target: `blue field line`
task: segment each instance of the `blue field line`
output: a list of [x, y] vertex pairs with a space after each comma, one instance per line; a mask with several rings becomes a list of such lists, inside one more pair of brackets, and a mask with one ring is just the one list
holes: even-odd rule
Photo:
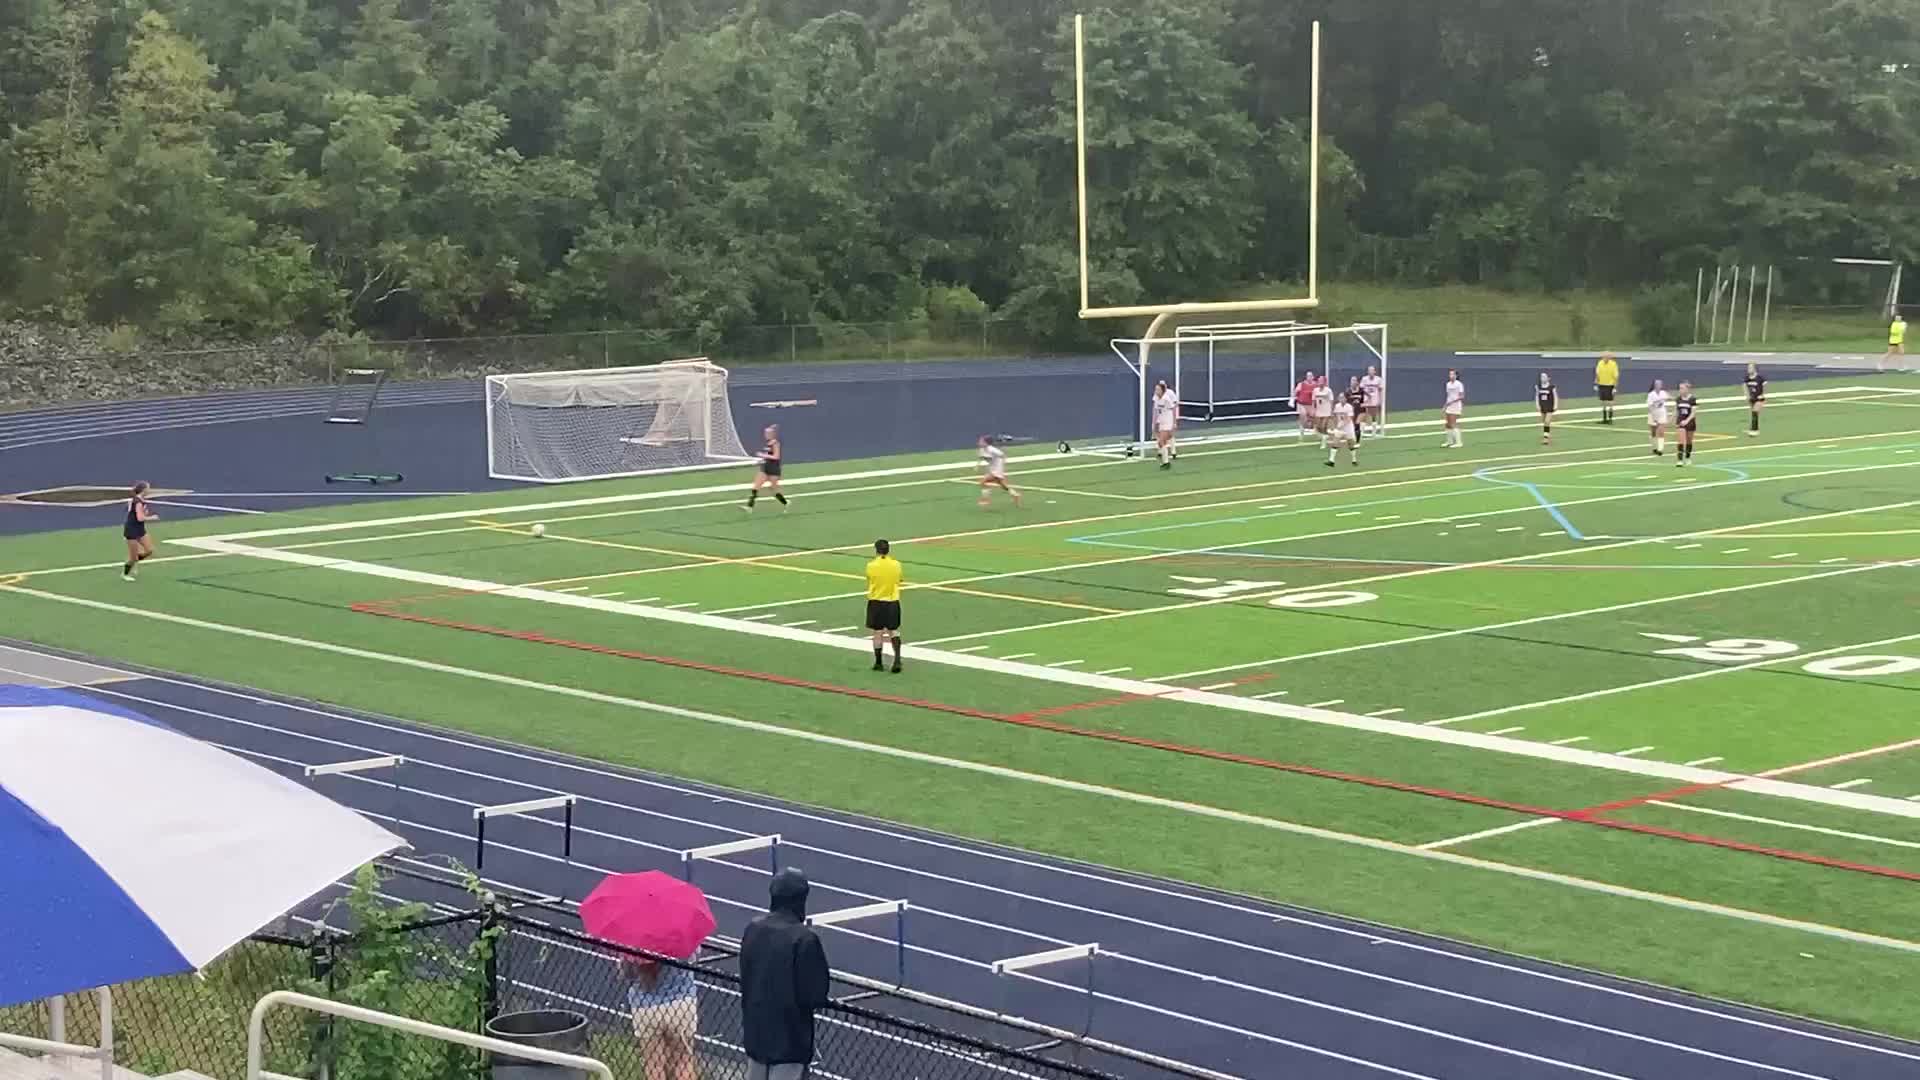
[[[1539, 486], [1533, 482], [1502, 477], [1498, 473], [1531, 468], [1533, 466], [1516, 466], [1503, 469], [1483, 468], [1473, 474], [1474, 478], [1503, 486], [1517, 487], [1527, 492], [1535, 501], [1572, 540], [1584, 542], [1589, 539]], [[1728, 474], [1736, 481], [1751, 479], [1750, 474], [1743, 469], [1732, 465], [1718, 464], [1703, 464], [1699, 467]], [[1608, 539], [1622, 539], [1609, 535]]]

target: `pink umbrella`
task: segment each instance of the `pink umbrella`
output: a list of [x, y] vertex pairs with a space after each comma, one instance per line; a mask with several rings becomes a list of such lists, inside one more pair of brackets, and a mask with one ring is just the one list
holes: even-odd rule
[[704, 894], [693, 885], [659, 871], [609, 875], [584, 900], [580, 909], [585, 931], [592, 936], [640, 950], [681, 959], [691, 957], [717, 925]]

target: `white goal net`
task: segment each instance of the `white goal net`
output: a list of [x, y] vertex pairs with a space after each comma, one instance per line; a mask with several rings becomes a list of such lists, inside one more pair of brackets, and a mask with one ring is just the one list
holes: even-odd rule
[[752, 463], [740, 440], [729, 407], [727, 370], [702, 358], [644, 366], [487, 376], [486, 384], [489, 473], [492, 478], [546, 483], [633, 476]]

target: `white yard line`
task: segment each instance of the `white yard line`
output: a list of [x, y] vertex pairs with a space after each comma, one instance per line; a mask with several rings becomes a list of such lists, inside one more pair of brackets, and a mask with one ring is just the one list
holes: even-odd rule
[[[1764, 589], [1911, 564], [1889, 564], [1865, 565], [1679, 594], [1670, 594], [1598, 607], [1383, 640], [1155, 677], [1152, 681], [1176, 681], [1222, 673], [1270, 666], [1457, 637], [1497, 632], [1519, 627], [1661, 605], [1757, 589]], [[1870, 511], [1841, 511], [1841, 515]], [[1345, 584], [1337, 584], [1326, 588], [1342, 588]]]
[[1419, 845], [1421, 850], [1434, 851], [1474, 841], [1515, 832], [1544, 825], [1552, 824], [1562, 819], [1551, 817], [1532, 818], [1515, 823]]
[[[1385, 718], [1376, 718], [1258, 700], [1242, 696], [1176, 688], [1156, 683], [1013, 662], [1011, 658], [966, 655], [948, 650], [921, 648], [915, 652], [921, 662], [1070, 685], [1121, 695], [1134, 695], [1419, 739], [1689, 783], [1723, 784], [1742, 779], [1735, 775], [1521, 740], [1439, 729]], [[726, 618], [706, 613], [629, 605], [389, 565], [337, 559], [311, 553], [249, 547], [209, 538], [182, 542], [213, 550], [228, 550], [262, 559], [461, 591], [530, 600], [712, 630], [730, 631], [791, 642], [865, 651], [867, 644], [859, 639]], [[1920, 818], [1920, 804], [1771, 780], [1764, 793], [1831, 805], [1862, 806], [1905, 817]], [[38, 592], [15, 586], [20, 593]]]
[[660, 703], [381, 652], [16, 586], [0, 586], [0, 591], [113, 614], [343, 656], [669, 716], [734, 729], [1061, 790], [1328, 841], [1344, 845], [1404, 855], [1656, 905], [1919, 955], [1920, 943], [1641, 890], [1523, 866], [1470, 857], [1231, 810], [1004, 767], [882, 745]]
[[1920, 842], [1849, 831], [1711, 808], [1688, 803], [1653, 800], [1644, 805], [1794, 830], [1920, 851]]

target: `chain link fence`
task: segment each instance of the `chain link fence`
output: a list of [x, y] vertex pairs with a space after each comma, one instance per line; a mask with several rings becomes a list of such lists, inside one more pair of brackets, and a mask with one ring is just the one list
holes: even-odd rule
[[[358, 934], [319, 930], [301, 935], [264, 931], [235, 947], [201, 973], [120, 985], [113, 992], [116, 1062], [151, 1077], [188, 1069], [222, 1080], [244, 1077], [248, 1017], [255, 1003], [271, 990], [294, 990], [461, 1030], [484, 1031], [491, 1019], [518, 1012], [559, 1009], [586, 1019], [586, 1054], [605, 1061], [621, 1079], [742, 1080], [747, 1074], [739, 977], [730, 954], [715, 952], [688, 962], [640, 954], [492, 905]], [[1017, 1022], [865, 994], [836, 982], [834, 1003], [817, 1012], [814, 1075], [829, 1080], [1107, 1080], [1106, 1067], [1157, 1080], [1183, 1075], [1124, 1061], [1070, 1039], [1040, 1038]], [[264, 1064], [273, 1071], [320, 1080], [486, 1080], [494, 1064], [481, 1052], [382, 1028], [287, 1010], [268, 1014]], [[0, 1032], [54, 1038], [50, 1005], [39, 1002], [0, 1010]], [[94, 995], [66, 998], [65, 1040], [97, 1045], [100, 1021]], [[675, 1064], [684, 1049], [689, 1072]]]

